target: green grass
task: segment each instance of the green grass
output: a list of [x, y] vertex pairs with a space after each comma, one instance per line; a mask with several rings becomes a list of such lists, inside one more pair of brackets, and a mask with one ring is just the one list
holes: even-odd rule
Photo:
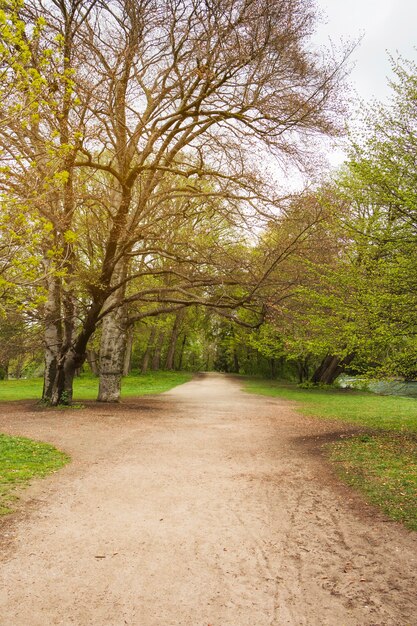
[[[122, 390], [122, 398], [161, 393], [170, 389], [191, 379], [192, 374], [184, 372], [168, 372], [160, 371], [141, 375], [131, 375], [123, 379]], [[0, 381], [0, 401], [29, 400], [38, 400], [41, 398], [43, 382], [41, 378], [35, 378], [33, 379], [27, 379]], [[97, 398], [98, 386], [98, 379], [88, 375], [83, 375], [75, 379], [74, 384], [74, 401], [89, 400], [94, 400]]]
[[298, 411], [304, 415], [326, 419], [342, 420], [342, 421], [374, 429], [380, 429], [392, 431], [417, 432], [417, 400], [413, 398], [404, 398], [396, 396], [380, 396], [370, 393], [340, 389], [299, 389], [295, 385], [281, 384], [274, 381], [249, 379], [245, 384], [245, 389], [250, 392], [258, 394], [282, 398], [300, 403]]
[[417, 530], [417, 399], [389, 396], [378, 396], [374, 394], [345, 390], [301, 389], [293, 385], [281, 384], [274, 381], [248, 379], [245, 383], [245, 389], [250, 392], [298, 402], [297, 410], [302, 414], [316, 418], [337, 420], [360, 427], [363, 433], [342, 439], [327, 446], [328, 455], [335, 467], [338, 474], [344, 481], [364, 494], [368, 501], [378, 506], [392, 519], [403, 522], [409, 529]]
[[12, 512], [11, 504], [16, 500], [16, 488], [28, 485], [31, 479], [37, 477], [43, 477], [50, 473], [55, 472], [69, 461], [69, 457], [49, 444], [34, 441], [21, 437], [16, 437], [0, 434], [0, 516]]
[[417, 441], [415, 436], [408, 436], [403, 434], [383, 433], [385, 434], [356, 436], [330, 445], [330, 460], [335, 464], [338, 475], [346, 482], [363, 493], [369, 501], [378, 506], [391, 518], [397, 521], [402, 521], [408, 528], [417, 531]]

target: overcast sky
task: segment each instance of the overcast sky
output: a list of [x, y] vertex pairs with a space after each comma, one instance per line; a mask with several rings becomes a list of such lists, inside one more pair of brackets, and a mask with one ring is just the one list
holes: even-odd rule
[[323, 10], [325, 23], [319, 26], [317, 37], [324, 43], [330, 39], [336, 44], [342, 39], [347, 40], [355, 40], [363, 34], [362, 42], [354, 53], [352, 59], [355, 64], [350, 79], [360, 97], [367, 100], [375, 96], [379, 100], [386, 100], [389, 94], [387, 79], [391, 74], [387, 51], [396, 56], [396, 50], [405, 58], [417, 60], [417, 53], [414, 49], [417, 45], [417, 0], [316, 0], [318, 7]]
[[[384, 102], [388, 102], [391, 91], [388, 85], [388, 78], [393, 78], [388, 53], [395, 57], [399, 54], [406, 59], [417, 60], [417, 0], [315, 0], [322, 15], [314, 39], [318, 44], [329, 46], [331, 41], [338, 47], [342, 41], [346, 42], [361, 41], [351, 56], [350, 63], [353, 67], [349, 77], [349, 82], [359, 98], [368, 102], [373, 99]], [[341, 145], [328, 149], [327, 157], [330, 164], [337, 167], [342, 163], [346, 155]], [[352, 114], [357, 110], [354, 99], [352, 99]]]

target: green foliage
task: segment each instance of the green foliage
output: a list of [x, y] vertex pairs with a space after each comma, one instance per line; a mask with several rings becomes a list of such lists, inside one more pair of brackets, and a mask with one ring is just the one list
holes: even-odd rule
[[32, 478], [45, 476], [56, 471], [70, 461], [68, 456], [51, 445], [20, 437], [12, 437], [0, 433], [0, 515], [11, 512], [10, 503], [16, 498], [15, 491], [17, 487], [26, 486]]
[[412, 63], [400, 61], [394, 65], [396, 80], [393, 84], [394, 97], [390, 106], [374, 105], [365, 111], [363, 129], [353, 142], [349, 160], [332, 185], [327, 185], [317, 192], [317, 200], [327, 212], [326, 219], [320, 223], [317, 230], [326, 248], [319, 245], [299, 257], [299, 267], [303, 275], [295, 294], [274, 317], [273, 322], [281, 333], [287, 357], [296, 359], [306, 355], [320, 361], [325, 355], [333, 355], [342, 359], [355, 357], [350, 366], [353, 370], [381, 377], [400, 376], [410, 379], [417, 375], [417, 272], [417, 169], [415, 158], [417, 147], [417, 67]]
[[31, 309], [32, 311], [43, 302], [45, 291], [40, 281], [43, 274], [41, 258], [39, 250], [48, 238], [49, 224], [35, 215], [28, 206], [19, 202], [8, 196], [0, 196], [0, 316], [4, 317], [8, 315], [16, 316], [18, 312]]
[[267, 358], [279, 358], [286, 355], [282, 336], [272, 324], [264, 323], [260, 328], [251, 332], [248, 337], [248, 344], [259, 352], [263, 356]]

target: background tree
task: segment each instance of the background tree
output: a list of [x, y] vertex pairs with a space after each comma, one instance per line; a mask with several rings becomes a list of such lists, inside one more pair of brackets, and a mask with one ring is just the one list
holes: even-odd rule
[[290, 304], [286, 316], [287, 328], [280, 327], [291, 350], [322, 361], [312, 377], [313, 382], [331, 382], [347, 367], [354, 371], [380, 376], [415, 377], [417, 360], [415, 336], [416, 332], [416, 224], [416, 165], [415, 161], [417, 98], [417, 72], [414, 64], [400, 60], [394, 67], [396, 79], [393, 83], [393, 100], [388, 106], [372, 105], [364, 115], [364, 128], [352, 145], [349, 160], [328, 190], [327, 204], [333, 207], [331, 220], [326, 220], [321, 236], [327, 254], [307, 258], [304, 264], [305, 280]]

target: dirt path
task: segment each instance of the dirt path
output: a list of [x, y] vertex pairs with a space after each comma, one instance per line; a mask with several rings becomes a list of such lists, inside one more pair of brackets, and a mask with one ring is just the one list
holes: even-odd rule
[[417, 536], [386, 520], [337, 483], [317, 451], [317, 445], [339, 426], [298, 416], [288, 402], [243, 394], [236, 381], [212, 374], [195, 380], [158, 397], [141, 399], [118, 406], [92, 405], [79, 412], [38, 412], [19, 404], [0, 406], [0, 431], [30, 436], [51, 442], [72, 454], [73, 462], [65, 469], [28, 489], [23, 509], [3, 523], [4, 558], [1, 564], [0, 626], [48, 626], [57, 624], [83, 626], [394, 626], [417, 625], [415, 574]]

